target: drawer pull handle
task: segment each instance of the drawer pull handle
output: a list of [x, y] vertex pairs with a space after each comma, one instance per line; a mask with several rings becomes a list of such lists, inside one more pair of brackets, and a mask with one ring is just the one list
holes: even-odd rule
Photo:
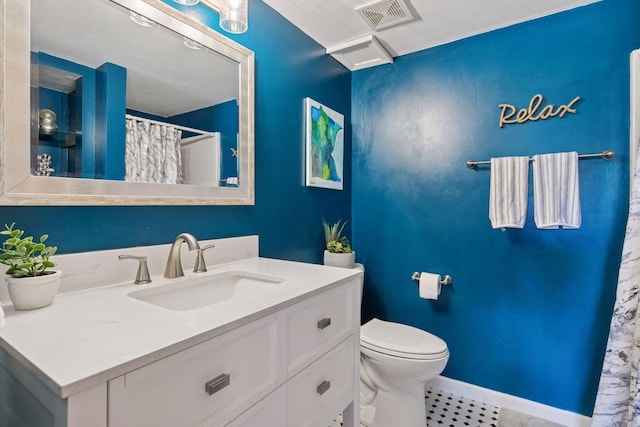
[[317, 325], [318, 329], [324, 329], [331, 325], [331, 318], [323, 318], [317, 322]]
[[229, 385], [230, 385], [230, 374], [221, 374], [215, 378], [205, 383], [205, 391], [210, 395], [214, 394]]
[[316, 388], [318, 394], [323, 395], [325, 392], [329, 390], [331, 385], [330, 382], [330, 381], [325, 380], [317, 386], [317, 390]]

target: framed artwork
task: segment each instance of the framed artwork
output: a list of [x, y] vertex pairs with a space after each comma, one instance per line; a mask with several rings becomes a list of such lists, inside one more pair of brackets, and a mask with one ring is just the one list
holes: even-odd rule
[[306, 141], [306, 185], [311, 186], [339, 190], [343, 190], [344, 144], [344, 116], [310, 98], [304, 98]]

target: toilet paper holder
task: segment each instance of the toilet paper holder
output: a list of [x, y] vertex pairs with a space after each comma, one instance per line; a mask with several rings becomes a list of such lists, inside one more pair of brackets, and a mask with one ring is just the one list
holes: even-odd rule
[[[443, 279], [440, 282], [441, 285], [448, 285], [452, 283], [452, 277], [449, 275], [445, 275]], [[411, 279], [417, 282], [421, 281], [420, 280], [420, 273], [418, 272], [414, 272], [411, 277]]]

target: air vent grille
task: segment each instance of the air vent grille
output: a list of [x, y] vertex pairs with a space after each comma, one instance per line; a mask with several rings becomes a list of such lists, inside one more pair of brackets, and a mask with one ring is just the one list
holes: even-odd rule
[[378, 30], [402, 23], [414, 19], [413, 15], [407, 5], [401, 0], [383, 0], [355, 9], [363, 18], [372, 29]]

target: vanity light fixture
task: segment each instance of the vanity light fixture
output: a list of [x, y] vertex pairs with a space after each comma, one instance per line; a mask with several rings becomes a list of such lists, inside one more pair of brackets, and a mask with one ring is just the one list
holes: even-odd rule
[[183, 5], [194, 5], [200, 3], [219, 13], [219, 24], [222, 29], [227, 32], [237, 34], [246, 32], [248, 28], [248, 0], [172, 0]]
[[142, 26], [145, 27], [152, 27], [154, 22], [144, 16], [132, 11], [130, 11], [130, 19], [137, 24]]
[[173, 1], [182, 5], [191, 6], [198, 4], [200, 0], [175, 0]]
[[248, 0], [226, 0], [222, 2], [220, 10], [220, 19], [219, 24], [222, 29], [230, 33], [238, 34], [246, 32], [248, 27]]

